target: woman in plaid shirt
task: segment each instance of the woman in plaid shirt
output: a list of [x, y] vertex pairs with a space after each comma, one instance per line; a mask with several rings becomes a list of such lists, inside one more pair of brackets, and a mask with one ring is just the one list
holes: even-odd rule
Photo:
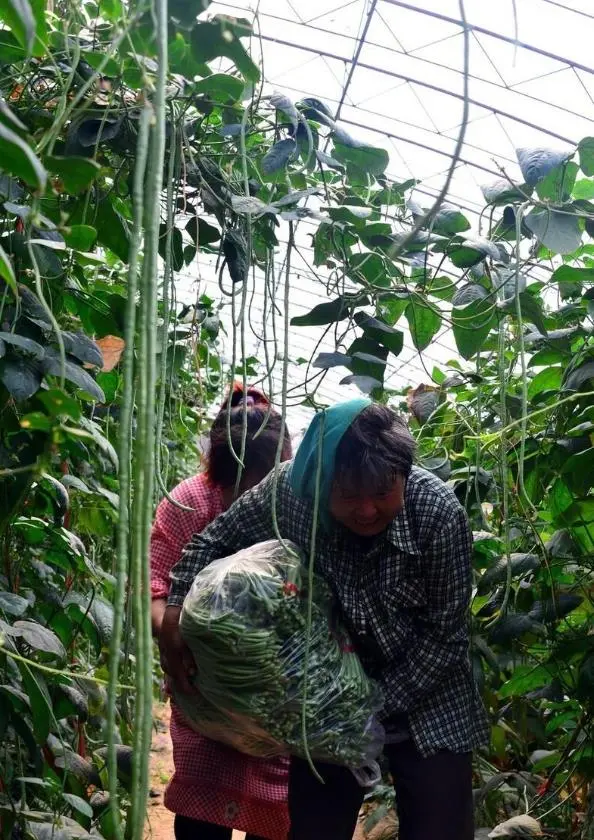
[[[286, 840], [288, 828], [287, 792], [288, 762], [285, 758], [267, 761], [251, 758], [199, 735], [187, 726], [179, 710], [172, 704], [170, 731], [173, 744], [174, 774], [166, 790], [164, 805], [176, 814], [174, 825], [176, 840], [231, 840], [233, 827], [248, 832], [247, 840]], [[232, 503], [238, 467], [228, 445], [227, 404], [226, 400], [211, 428], [209, 452], [206, 471], [181, 482], [170, 494], [176, 501], [190, 510], [183, 510], [165, 498], [159, 505], [151, 535], [151, 583], [153, 632], [159, 637], [171, 584], [170, 573], [193, 534], [199, 533]], [[262, 426], [270, 409], [267, 398], [254, 388], [247, 391], [247, 438], [244, 462], [246, 468], [239, 490], [240, 494], [260, 481], [273, 467], [279, 439], [281, 423], [278, 413], [271, 412], [263, 432]], [[230, 434], [235, 451], [240, 453], [243, 433], [244, 409], [243, 388], [235, 385], [231, 397]], [[286, 433], [283, 460], [291, 456], [289, 437]]]
[[[332, 587], [365, 669], [382, 684], [385, 700], [383, 719], [387, 735], [385, 754], [395, 786], [399, 823], [399, 840], [473, 840], [472, 750], [488, 738], [488, 725], [470, 668], [468, 616], [471, 593], [472, 536], [465, 513], [451, 488], [427, 471], [413, 466], [414, 440], [400, 417], [392, 409], [360, 399], [332, 407], [314, 417], [293, 463], [281, 466], [275, 486], [272, 475], [248, 492], [201, 534], [194, 537], [173, 571], [161, 647], [171, 676], [184, 691], [191, 655], [181, 639], [178, 625], [182, 602], [196, 574], [214, 560], [275, 536], [271, 520], [274, 503], [281, 535], [307, 550], [312, 538], [315, 488], [321, 451], [320, 526], [316, 535], [315, 566]], [[364, 794], [352, 773], [342, 766], [318, 765], [324, 784], [320, 784], [303, 760], [292, 757], [289, 776], [290, 840], [351, 840]]]

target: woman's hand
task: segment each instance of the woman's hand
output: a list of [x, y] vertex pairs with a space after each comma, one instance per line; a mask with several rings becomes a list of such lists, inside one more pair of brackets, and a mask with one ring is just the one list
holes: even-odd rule
[[182, 639], [179, 627], [179, 621], [182, 607], [168, 606], [165, 611], [162, 621], [159, 637], [161, 664], [163, 670], [171, 680], [177, 690], [185, 694], [197, 693], [192, 681], [196, 674], [196, 665], [190, 650]]

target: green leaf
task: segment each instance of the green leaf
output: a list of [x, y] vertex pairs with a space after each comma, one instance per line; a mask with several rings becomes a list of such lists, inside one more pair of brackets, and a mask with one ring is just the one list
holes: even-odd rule
[[544, 178], [550, 172], [568, 159], [574, 153], [571, 151], [562, 151], [546, 148], [518, 148], [516, 152], [522, 174], [525, 181], [528, 185], [535, 185]]
[[[171, 247], [171, 264], [173, 271], [178, 272], [182, 270], [184, 266], [184, 259], [183, 240], [182, 231], [175, 227], [171, 231], [170, 249]], [[167, 257], [166, 249], [167, 245], [167, 224], [161, 224], [159, 228], [159, 254], [164, 262]]]
[[339, 352], [324, 352], [319, 354], [313, 362], [312, 367], [323, 369], [327, 369], [338, 366], [342, 366], [349, 367], [351, 360], [350, 356]]
[[109, 199], [102, 198], [98, 203], [96, 211], [95, 224], [97, 229], [98, 239], [99, 243], [110, 249], [116, 256], [124, 262], [128, 262], [129, 246], [129, 242], [128, 233], [121, 216], [115, 210]]
[[552, 624], [562, 619], [579, 607], [583, 602], [583, 597], [570, 593], [560, 593], [556, 597], [543, 601], [535, 601], [529, 615], [536, 621], [546, 624]]
[[594, 176], [594, 137], [587, 137], [582, 139], [578, 145], [578, 154], [580, 163], [580, 167], [586, 176]]
[[550, 510], [554, 518], [558, 519], [562, 518], [565, 513], [572, 505], [574, 501], [573, 495], [563, 480], [559, 478], [554, 482], [549, 495], [549, 504]]
[[577, 164], [571, 161], [556, 167], [543, 178], [536, 186], [536, 192], [541, 201], [547, 201], [559, 203], [567, 200], [571, 196], [577, 175], [579, 170]]
[[[479, 580], [477, 590], [479, 595], [487, 594], [495, 585], [502, 583], [507, 579], [508, 571], [508, 561], [506, 556], [502, 556], [492, 566], [485, 571]], [[511, 570], [511, 577], [521, 577], [537, 569], [540, 565], [540, 559], [538, 555], [522, 553], [512, 553], [509, 558], [509, 567]]]
[[276, 142], [268, 151], [262, 160], [261, 166], [262, 172], [266, 175], [270, 175], [284, 169], [295, 155], [297, 151], [297, 145], [293, 138], [286, 138]]
[[45, 685], [41, 678], [35, 675], [31, 669], [25, 663], [19, 663], [24, 688], [29, 698], [33, 723], [33, 730], [36, 738], [39, 744], [45, 744], [50, 732], [53, 715], [50, 698]]
[[506, 644], [519, 639], [527, 633], [531, 633], [539, 631], [539, 625], [527, 614], [510, 612], [499, 619], [493, 626], [488, 637], [490, 644]]
[[582, 233], [580, 229], [578, 217], [568, 212], [560, 212], [553, 209], [543, 208], [535, 208], [523, 218], [527, 227], [547, 249], [559, 254], [570, 254], [577, 250], [582, 240]]
[[93, 817], [93, 810], [90, 804], [80, 797], [74, 794], [66, 793], [62, 793], [63, 799], [73, 808], [87, 818], [92, 819]]
[[377, 318], [373, 318], [361, 312], [356, 314], [354, 319], [357, 324], [363, 331], [366, 337], [370, 338], [377, 342], [395, 355], [399, 355], [403, 347], [404, 337], [402, 332], [396, 329]]
[[562, 368], [558, 367], [549, 367], [537, 373], [534, 378], [529, 381], [528, 392], [528, 396], [531, 400], [543, 392], [551, 391], [555, 391], [559, 389], [561, 385], [563, 374]]
[[31, 149], [27, 142], [20, 137], [13, 131], [0, 122], [0, 158], [3, 170], [23, 180], [37, 191], [42, 192], [45, 188], [47, 180], [47, 173], [41, 162]]
[[382, 389], [383, 383], [375, 378], [368, 376], [355, 374], [351, 374], [340, 380], [340, 385], [354, 385], [360, 389], [364, 393], [369, 394], [378, 389]]
[[457, 234], [468, 230], [471, 226], [469, 221], [459, 209], [444, 202], [441, 206], [439, 211], [433, 219], [432, 227], [432, 231], [438, 234], [447, 236]]
[[449, 244], [446, 249], [447, 256], [456, 267], [461, 268], [469, 268], [489, 258], [499, 261], [501, 257], [500, 253], [496, 245], [488, 240], [477, 237], [465, 237], [460, 241], [454, 241]]
[[102, 66], [101, 75], [109, 77], [115, 77], [119, 75], [120, 71], [120, 64], [111, 58], [106, 58], [106, 53], [99, 51], [95, 52], [91, 51], [81, 51], [81, 59], [86, 62], [93, 70], [97, 70]]
[[[469, 359], [481, 349], [491, 329], [496, 322], [494, 306], [485, 289], [478, 284], [469, 284], [457, 292], [453, 299], [452, 318], [453, 331], [456, 345], [463, 358]], [[470, 300], [466, 305], [460, 305], [461, 301]]]
[[413, 343], [417, 350], [421, 351], [430, 345], [431, 341], [440, 328], [442, 322], [441, 315], [426, 303], [422, 297], [418, 296], [412, 298], [406, 309], [405, 313], [409, 326]]
[[59, 177], [63, 183], [65, 190], [71, 194], [77, 194], [87, 189], [100, 172], [100, 165], [93, 160], [85, 157], [71, 156], [66, 157], [54, 156], [48, 156], [44, 161], [48, 170]]
[[195, 243], [197, 247], [204, 247], [220, 240], [221, 234], [217, 228], [210, 224], [200, 217], [192, 216], [189, 220], [186, 226], [186, 230]]
[[[92, 398], [101, 403], [105, 402], [105, 396], [102, 390], [89, 373], [77, 364], [67, 359], [64, 368], [64, 375], [67, 380], [73, 383], [79, 388], [89, 394]], [[42, 363], [45, 373], [51, 375], [58, 377], [62, 376], [62, 366], [59, 353], [51, 348], [47, 348], [46, 355]]]
[[43, 347], [35, 341], [29, 338], [22, 336], [17, 333], [0, 332], [0, 340], [7, 344], [20, 348], [36, 359], [43, 359], [45, 351]]
[[566, 265], [562, 265], [555, 270], [551, 276], [551, 282], [558, 284], [561, 297], [564, 300], [579, 296], [581, 293], [583, 283], [587, 284], [594, 283], [594, 268], [582, 268]]
[[36, 24], [32, 9], [29, 0], [1, 0], [0, 5], [0, 19], [4, 21], [11, 29], [20, 44], [28, 55], [32, 56], [36, 30]]
[[382, 288], [390, 288], [392, 285], [392, 279], [394, 272], [390, 263], [378, 254], [369, 252], [370, 253], [356, 253], [350, 256], [347, 263], [346, 270], [349, 276], [354, 280], [358, 282], [366, 282], [372, 285]]
[[365, 220], [369, 219], [374, 213], [374, 209], [366, 206], [357, 206], [339, 205], [334, 207], [324, 206], [321, 209], [326, 212], [331, 219], [336, 222], [340, 222], [350, 224], [365, 230]]
[[194, 93], [197, 95], [206, 95], [215, 102], [219, 103], [236, 102], [240, 100], [244, 89], [244, 83], [236, 77], [227, 74], [219, 73], [215, 73], [194, 83]]
[[317, 305], [315, 308], [305, 315], [293, 317], [291, 321], [291, 326], [321, 326], [337, 322], [343, 320], [349, 314], [350, 308], [342, 297], [337, 299]]
[[553, 666], [540, 665], [536, 666], [520, 665], [514, 669], [512, 677], [499, 688], [498, 694], [501, 698], [505, 698], [524, 695], [547, 684], [556, 673], [557, 669]]
[[94, 340], [90, 338], [82, 332], [76, 332], [62, 331], [62, 338], [66, 353], [82, 362], [99, 368], [103, 367], [103, 356], [101, 350]]
[[39, 390], [42, 380], [42, 373], [37, 367], [22, 357], [14, 357], [10, 358], [5, 358], [0, 360], [0, 380], [16, 402], [20, 402], [28, 399]]
[[67, 246], [77, 251], [86, 252], [91, 250], [94, 246], [97, 236], [97, 232], [95, 228], [89, 225], [73, 225], [63, 230], [62, 232]]
[[191, 48], [194, 59], [201, 64], [209, 62], [220, 57], [226, 57], [233, 61], [246, 80], [256, 84], [260, 78], [260, 72], [245, 49], [237, 36], [236, 31], [240, 31], [245, 38], [251, 34], [251, 27], [247, 21], [239, 20], [232, 25], [230, 21], [222, 16], [217, 16], [211, 21], [199, 22], [193, 28], [190, 35]]
[[30, 621], [17, 621], [14, 625], [19, 631], [22, 638], [25, 643], [35, 650], [52, 656], [61, 660], [66, 659], [66, 651], [59, 639], [52, 631], [36, 622]]
[[532, 192], [532, 188], [527, 185], [510, 183], [507, 179], [500, 179], [489, 185], [482, 186], [481, 190], [487, 204], [491, 204], [497, 206], [515, 203], [521, 203], [526, 200], [526, 196]]
[[335, 141], [331, 155], [333, 159], [345, 165], [348, 173], [354, 170], [360, 173], [368, 173], [376, 177], [384, 174], [389, 162], [389, 153], [384, 149], [363, 145], [356, 148]]
[[594, 181], [583, 179], [575, 182], [572, 192], [573, 199], [579, 199], [588, 200], [594, 198]]
[[188, 25], [195, 21], [198, 15], [205, 11], [209, 6], [212, 0], [170, 0], [168, 10], [170, 15], [178, 20], [182, 23]]
[[563, 388], [566, 390], [571, 390], [578, 391], [594, 378], [594, 361], [588, 361], [573, 370], [567, 375]]
[[3, 612], [9, 615], [20, 617], [26, 611], [29, 606], [29, 602], [24, 598], [15, 593], [11, 592], [0, 591], [0, 612]]

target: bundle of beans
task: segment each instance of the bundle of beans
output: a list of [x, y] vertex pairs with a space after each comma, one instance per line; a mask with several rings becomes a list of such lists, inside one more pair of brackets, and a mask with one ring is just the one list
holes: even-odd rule
[[[305, 755], [302, 725], [306, 639], [310, 639], [305, 699], [306, 743], [313, 759], [358, 768], [375, 759], [382, 747], [383, 732], [375, 716], [382, 703], [378, 686], [367, 677], [345, 631], [332, 620], [332, 595], [322, 579], [315, 576], [312, 592], [308, 594], [301, 555], [296, 546], [275, 541], [264, 542], [213, 563], [198, 574], [183, 605], [180, 630], [197, 663], [196, 695], [175, 694], [175, 699], [191, 726], [205, 735], [251, 755], [264, 758], [284, 754]], [[308, 630], [308, 597], [312, 598], [312, 621]]]

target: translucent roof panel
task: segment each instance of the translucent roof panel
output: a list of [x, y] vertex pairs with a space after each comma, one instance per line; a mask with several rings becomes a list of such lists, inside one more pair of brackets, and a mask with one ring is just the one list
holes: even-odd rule
[[[245, 17], [255, 20], [251, 50], [262, 63], [267, 92], [278, 90], [295, 99], [308, 95], [324, 99], [342, 125], [356, 138], [385, 148], [391, 157], [387, 175], [398, 182], [414, 176], [422, 182], [413, 197], [426, 207], [442, 187], [459, 132], [463, 109], [464, 39], [459, 0], [346, 0], [237, 0], [211, 3], [208, 12]], [[465, 0], [464, 7], [470, 34], [469, 118], [460, 160], [452, 178], [448, 200], [466, 210], [475, 228], [484, 203], [480, 187], [502, 176], [519, 177], [515, 149], [525, 146], [543, 146], [564, 149], [594, 132], [594, 71], [591, 46], [594, 41], [594, 7], [591, 0], [502, 0]], [[455, 355], [452, 338], [445, 332], [420, 356], [409, 341], [391, 369], [389, 384], [400, 387], [427, 379], [427, 370]], [[291, 314], [309, 310], [326, 296], [325, 288], [314, 268], [304, 229], [299, 233], [300, 255], [293, 258], [294, 286]], [[290, 357], [310, 359], [321, 334], [313, 330], [291, 330]], [[326, 400], [337, 399], [345, 392], [333, 371], [325, 381], [321, 393]], [[265, 312], [263, 281], [256, 276], [253, 294], [255, 311]], [[291, 375], [297, 401], [305, 370], [294, 365]], [[201, 265], [202, 288], [217, 288], [213, 273]], [[336, 336], [328, 336], [319, 349], [334, 349]], [[262, 344], [252, 335], [254, 353], [262, 352]], [[284, 268], [284, 254], [280, 249], [278, 271]]]

